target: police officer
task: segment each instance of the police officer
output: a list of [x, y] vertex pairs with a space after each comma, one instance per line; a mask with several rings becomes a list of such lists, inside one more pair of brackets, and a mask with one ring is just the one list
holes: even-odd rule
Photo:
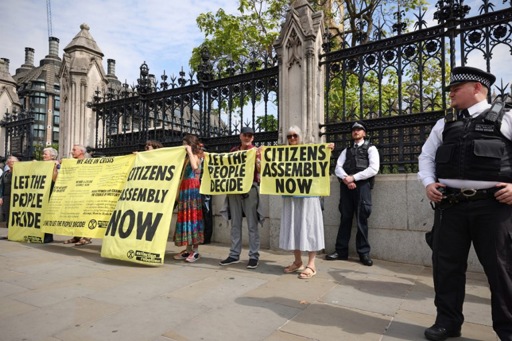
[[459, 113], [451, 118], [441, 119], [436, 123], [423, 147], [419, 160], [419, 177], [426, 189], [426, 195], [436, 206], [433, 234], [433, 275], [437, 313], [435, 323], [423, 333], [428, 340], [443, 340], [461, 335], [461, 328], [464, 318], [462, 311], [465, 292], [465, 277], [468, 253], [472, 243], [487, 276], [491, 292], [493, 328], [501, 340], [512, 340], [512, 155], [512, 115], [497, 105], [492, 107], [487, 101], [488, 92], [495, 79], [494, 75], [472, 67], [456, 67], [452, 71], [450, 84], [445, 89], [450, 92], [451, 107]]
[[373, 178], [379, 171], [380, 163], [380, 158], [377, 148], [365, 139], [366, 135], [366, 128], [362, 121], [356, 121], [352, 127], [352, 132], [353, 146], [343, 150], [338, 159], [335, 169], [335, 174], [340, 180], [340, 205], [341, 219], [336, 241], [335, 252], [325, 256], [326, 260], [348, 260], [348, 246], [351, 235], [352, 224], [354, 213], [357, 220], [356, 249], [360, 259], [361, 263], [367, 266], [372, 266], [373, 262], [370, 256], [370, 245], [368, 239], [368, 219], [371, 213], [372, 204], [371, 197], [371, 190]]

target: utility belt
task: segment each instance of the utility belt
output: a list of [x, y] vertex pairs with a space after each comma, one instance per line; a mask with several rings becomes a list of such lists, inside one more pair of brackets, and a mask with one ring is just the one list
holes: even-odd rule
[[444, 194], [442, 201], [439, 203], [440, 208], [446, 208], [462, 202], [479, 201], [477, 200], [493, 199], [495, 198], [494, 194], [502, 188], [494, 187], [486, 189], [455, 188], [447, 187], [437, 189]]

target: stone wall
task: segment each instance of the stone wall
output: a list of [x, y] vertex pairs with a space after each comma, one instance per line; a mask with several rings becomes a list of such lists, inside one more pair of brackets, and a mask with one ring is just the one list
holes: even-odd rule
[[[424, 188], [417, 179], [416, 174], [398, 174], [394, 175], [378, 175], [373, 193], [373, 210], [369, 222], [369, 238], [372, 249], [371, 255], [374, 259], [413, 264], [431, 266], [431, 252], [424, 239], [425, 234], [432, 226], [434, 213], [425, 194]], [[278, 250], [281, 208], [281, 197], [262, 195], [263, 212], [266, 218], [260, 232], [262, 248], [267, 249]], [[331, 176], [331, 195], [324, 200], [324, 220], [326, 244], [326, 253], [333, 252], [340, 216], [338, 208], [339, 196], [339, 186], [336, 176]], [[230, 223], [223, 218], [218, 213], [224, 204], [225, 196], [215, 196], [213, 201], [214, 223], [213, 241], [226, 244], [226, 257], [230, 244]], [[483, 271], [472, 248], [467, 266], [469, 271]], [[244, 247], [242, 257], [247, 258], [247, 230], [244, 219], [243, 235]], [[357, 258], [355, 251], [355, 236], [356, 232], [354, 226], [352, 235], [350, 255]]]

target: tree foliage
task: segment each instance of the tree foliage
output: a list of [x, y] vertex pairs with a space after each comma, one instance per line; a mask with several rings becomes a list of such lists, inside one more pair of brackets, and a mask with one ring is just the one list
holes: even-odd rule
[[[201, 49], [207, 46], [211, 63], [216, 64], [220, 71], [229, 65], [234, 70], [241, 67], [239, 62], [246, 62], [272, 54], [273, 44], [278, 36], [290, 5], [295, 0], [239, 0], [238, 14], [228, 14], [221, 8], [215, 13], [210, 12], [201, 14], [197, 19], [198, 26], [205, 35], [205, 39], [202, 44], [194, 49], [190, 64], [197, 71], [201, 62]], [[427, 0], [313, 0], [309, 1], [314, 11], [322, 10], [324, 14], [324, 23], [334, 44], [332, 48], [346, 48], [362, 44], [394, 34], [406, 33], [410, 26], [412, 11], [420, 8], [426, 10]], [[390, 67], [380, 80], [372, 71], [361, 78], [356, 74], [346, 74], [344, 79], [332, 78], [328, 94], [329, 112], [344, 119], [363, 118], [361, 113], [375, 113], [381, 116], [390, 115], [398, 106], [398, 75]], [[421, 108], [418, 89], [419, 71], [412, 68], [402, 77], [402, 87], [409, 90], [402, 99], [409, 104], [409, 110], [417, 110]], [[430, 102], [440, 101], [436, 94], [439, 87], [439, 74], [433, 61], [422, 66], [422, 90], [424, 95], [431, 96]], [[260, 121], [265, 128], [269, 122]], [[360, 91], [362, 86], [364, 96]], [[376, 91], [380, 87], [381, 92]]]
[[260, 116], [256, 118], [256, 122], [260, 131], [276, 131], [278, 128], [278, 122], [277, 120], [274, 116], [268, 115], [264, 116]]
[[190, 62], [192, 68], [197, 69], [201, 61], [201, 51], [204, 46], [208, 49], [211, 62], [226, 66], [229, 61], [237, 62], [250, 59], [260, 58], [266, 54], [271, 56], [273, 43], [279, 34], [280, 25], [288, 7], [288, 0], [239, 0], [238, 14], [228, 14], [221, 8], [215, 13], [209, 12], [200, 14], [196, 20], [199, 28], [205, 35], [205, 39], [201, 45], [193, 49], [193, 53]]
[[[228, 14], [221, 7], [216, 13], [210, 12], [200, 14], [196, 20], [198, 27], [204, 33], [205, 38], [201, 45], [193, 49], [193, 53], [190, 62], [193, 69], [197, 69], [201, 61], [201, 48], [207, 46], [212, 62], [225, 65], [227, 60], [238, 61], [246, 59], [257, 58], [265, 54], [272, 54], [273, 44], [278, 36], [282, 24], [290, 7], [290, 0], [239, 0], [238, 14]], [[427, 0], [309, 0], [314, 11], [322, 10], [324, 14], [325, 26], [333, 36], [348, 42], [350, 46], [370, 41], [373, 33], [377, 30], [391, 32], [397, 21], [407, 23], [407, 15], [410, 11], [427, 5]]]

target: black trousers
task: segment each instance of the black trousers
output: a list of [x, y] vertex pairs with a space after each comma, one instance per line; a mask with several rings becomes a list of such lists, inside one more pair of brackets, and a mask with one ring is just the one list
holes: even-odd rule
[[512, 340], [512, 206], [501, 204], [493, 198], [488, 199], [458, 203], [448, 208], [436, 210], [436, 222], [433, 233], [433, 267], [435, 294], [435, 303], [437, 310], [436, 324], [449, 329], [459, 329], [464, 321], [462, 310], [465, 296], [465, 288], [468, 253], [472, 242], [479, 260], [482, 265], [488, 280], [491, 292], [491, 299], [493, 327], [501, 340]]
[[341, 213], [341, 217], [340, 224], [337, 236], [335, 248], [340, 257], [347, 257], [349, 242], [351, 236], [353, 217], [355, 216], [357, 221], [356, 250], [359, 256], [369, 254], [371, 249], [368, 239], [368, 219], [371, 213], [372, 207], [370, 182], [366, 180], [356, 182], [356, 189], [350, 190], [344, 183], [340, 183], [340, 198], [339, 209]]
[[3, 203], [1, 207], [1, 209], [4, 221], [6, 222], [6, 226], [7, 228], [9, 224], [10, 212], [10, 194], [2, 197], [3, 201]]
[[204, 240], [203, 244], [210, 244], [213, 232], [213, 219], [212, 206], [211, 208], [212, 202], [212, 197], [209, 195], [202, 195], [202, 199], [203, 204], [202, 209], [203, 214], [204, 234]]

